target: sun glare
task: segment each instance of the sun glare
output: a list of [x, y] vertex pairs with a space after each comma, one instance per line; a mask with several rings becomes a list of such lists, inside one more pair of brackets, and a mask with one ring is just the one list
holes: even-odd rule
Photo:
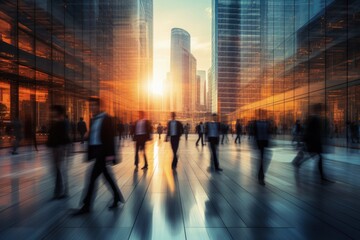
[[163, 93], [163, 82], [159, 80], [152, 80], [150, 83], [150, 89], [152, 94], [157, 95], [162, 95]]

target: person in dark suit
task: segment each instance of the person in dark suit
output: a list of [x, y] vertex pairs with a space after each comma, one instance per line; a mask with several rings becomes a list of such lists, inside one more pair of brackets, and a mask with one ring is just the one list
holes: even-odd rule
[[87, 131], [86, 123], [84, 122], [83, 117], [80, 117], [80, 119], [78, 123], [77, 124], [77, 129], [80, 135], [81, 144], [84, 144], [84, 137]]
[[222, 171], [222, 170], [219, 166], [219, 162], [217, 154], [219, 142], [220, 140], [220, 136], [221, 126], [219, 121], [218, 123], [218, 118], [217, 114], [213, 114], [213, 121], [209, 122], [206, 123], [206, 131], [205, 133], [209, 143], [212, 157], [214, 165], [216, 171]]
[[241, 140], [242, 128], [240, 121], [240, 119], [237, 119], [237, 121], [235, 127], [236, 133], [235, 144], [236, 144], [238, 140], [240, 145], [241, 144]]
[[196, 127], [196, 131], [198, 134], [198, 138], [196, 142], [196, 146], [198, 146], [199, 141], [201, 140], [202, 147], [203, 146], [205, 145], [204, 142], [203, 138], [205, 130], [205, 127], [203, 123], [201, 121]]
[[86, 195], [83, 201], [83, 206], [75, 215], [87, 213], [91, 210], [91, 207], [96, 179], [102, 174], [104, 175], [105, 179], [112, 189], [113, 195], [113, 204], [108, 208], [110, 209], [118, 207], [118, 203], [120, 202], [124, 203], [125, 201], [116, 183], [108, 171], [107, 167], [107, 163], [115, 164], [117, 163], [115, 155], [115, 141], [114, 143], [115, 133], [111, 117], [105, 112], [100, 111], [100, 99], [96, 97], [92, 97], [89, 99], [90, 109], [93, 116], [91, 122], [88, 146], [88, 161], [95, 159], [95, 162], [92, 171]]
[[134, 133], [134, 141], [136, 142], [135, 157], [135, 162], [136, 170], [138, 169], [139, 159], [139, 151], [141, 150], [143, 151], [144, 159], [145, 163], [142, 169], [145, 170], [148, 168], [148, 164], [147, 160], [145, 147], [146, 143], [146, 141], [150, 140], [151, 136], [151, 124], [149, 120], [145, 119], [145, 115], [144, 111], [139, 111], [139, 120], [135, 122]]
[[66, 132], [65, 112], [65, 108], [60, 105], [54, 105], [50, 107], [51, 115], [51, 123], [47, 142], [47, 146], [52, 149], [53, 162], [53, 166], [55, 178], [54, 199], [59, 199], [67, 197], [68, 191], [66, 162], [65, 155], [66, 149], [66, 145], [71, 142], [67, 131]]
[[260, 160], [258, 176], [258, 181], [260, 185], [265, 185], [265, 180], [264, 182], [265, 176], [264, 169], [265, 149], [269, 146], [270, 130], [270, 124], [268, 120], [262, 119], [263, 120], [259, 120], [255, 121], [254, 126], [254, 131], [257, 144], [258, 148], [260, 151]]
[[167, 135], [166, 140], [167, 142], [169, 137], [170, 137], [171, 145], [173, 153], [172, 169], [176, 169], [178, 160], [177, 153], [178, 148], [179, 146], [180, 138], [184, 131], [182, 123], [179, 121], [175, 120], [176, 115], [175, 112], [172, 112], [171, 114], [172, 120], [168, 122], [167, 127]]

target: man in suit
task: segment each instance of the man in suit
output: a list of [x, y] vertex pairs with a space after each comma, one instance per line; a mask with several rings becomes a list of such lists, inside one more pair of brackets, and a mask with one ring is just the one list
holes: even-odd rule
[[270, 123], [266, 119], [263, 119], [255, 121], [254, 126], [254, 131], [257, 144], [258, 148], [260, 152], [260, 161], [258, 175], [258, 181], [260, 185], [265, 185], [265, 180], [264, 182], [265, 176], [264, 166], [265, 154], [265, 148], [269, 147], [270, 129]]
[[201, 122], [200, 121], [199, 125], [196, 126], [196, 131], [198, 134], [198, 139], [196, 143], [196, 145], [197, 147], [200, 140], [201, 140], [202, 147], [203, 146], [205, 145], [203, 140], [203, 136], [205, 131], [205, 127], [203, 123]]
[[221, 129], [220, 122], [218, 122], [218, 118], [217, 114], [213, 114], [213, 121], [209, 122], [206, 123], [206, 136], [209, 142], [210, 146], [211, 153], [214, 165], [216, 171], [221, 171], [223, 170], [219, 167], [219, 163], [217, 154], [220, 137], [220, 131]]
[[145, 115], [144, 111], [139, 111], [139, 120], [135, 122], [134, 135], [134, 141], [136, 142], [135, 161], [136, 170], [138, 169], [139, 159], [139, 151], [142, 150], [143, 152], [144, 159], [145, 163], [142, 169], [145, 170], [148, 168], [148, 164], [147, 160], [145, 147], [146, 143], [146, 141], [150, 140], [151, 135], [151, 124], [149, 120], [145, 119]]
[[238, 139], [239, 143], [240, 144], [241, 144], [241, 140], [242, 128], [240, 121], [240, 119], [237, 119], [236, 126], [235, 124], [236, 134], [235, 143], [236, 145]]
[[85, 134], [87, 131], [86, 123], [84, 122], [83, 117], [80, 117], [80, 119], [78, 123], [77, 124], [77, 129], [80, 135], [81, 140], [81, 144], [84, 144], [84, 138]]
[[180, 138], [184, 131], [182, 123], [179, 121], [175, 120], [176, 115], [175, 112], [172, 112], [171, 114], [172, 120], [168, 122], [167, 127], [167, 135], [166, 140], [167, 142], [169, 137], [170, 137], [171, 145], [173, 153], [172, 169], [176, 169], [178, 160], [177, 156], [177, 152], [179, 145]]
[[116, 183], [112, 178], [108, 171], [107, 167], [107, 163], [116, 164], [115, 151], [115, 146], [114, 137], [115, 139], [114, 129], [111, 117], [106, 112], [100, 111], [100, 99], [96, 97], [89, 98], [90, 110], [94, 117], [91, 120], [91, 124], [88, 145], [88, 160], [96, 159], [91, 174], [86, 196], [83, 200], [83, 206], [75, 215], [87, 213], [90, 212], [96, 180], [102, 173], [112, 190], [114, 199], [113, 198], [113, 203], [108, 209], [116, 208], [119, 202], [125, 203], [125, 201]]

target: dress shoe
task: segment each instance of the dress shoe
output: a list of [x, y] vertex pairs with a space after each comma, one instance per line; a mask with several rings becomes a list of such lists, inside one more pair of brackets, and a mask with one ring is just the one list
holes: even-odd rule
[[141, 168], [141, 169], [145, 170], [149, 168], [148, 167], [146, 164], [145, 166]]
[[214, 170], [219, 171], [223, 171], [223, 169], [221, 168], [217, 168]]

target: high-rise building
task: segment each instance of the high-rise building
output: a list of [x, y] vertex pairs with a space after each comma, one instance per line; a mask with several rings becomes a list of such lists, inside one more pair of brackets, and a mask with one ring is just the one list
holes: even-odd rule
[[[232, 76], [238, 83], [237, 106], [237, 110], [229, 115], [228, 120], [243, 119], [244, 124], [258, 117], [264, 117], [271, 118], [279, 133], [286, 135], [291, 133], [291, 127], [296, 120], [304, 121], [311, 111], [313, 105], [322, 106], [321, 116], [325, 118], [329, 128], [329, 133], [338, 135], [340, 140], [333, 140], [338, 144], [349, 144], [352, 126], [357, 126], [360, 116], [358, 109], [360, 100], [360, 76], [358, 60], [360, 56], [360, 33], [359, 29], [360, 17], [360, 6], [358, 1], [324, 0], [306, 0], [286, 1], [282, 0], [254, 1], [228, 1], [214, 0], [213, 18], [214, 30], [213, 37], [214, 45], [213, 54], [214, 58], [212, 72], [216, 88], [212, 103], [218, 100], [217, 107], [221, 114], [226, 106], [226, 88], [223, 88], [222, 81], [227, 79], [223, 76]], [[226, 65], [222, 65], [230, 59], [235, 61]]]
[[206, 111], [206, 102], [207, 98], [206, 93], [207, 93], [206, 84], [206, 71], [202, 70], [198, 70], [197, 73], [197, 74], [200, 78], [199, 95], [199, 110], [202, 111]]
[[213, 0], [212, 35], [212, 72], [215, 90], [212, 97], [215, 98], [212, 111], [217, 112], [222, 116], [225, 116], [234, 111], [239, 107], [245, 104], [248, 97], [254, 95], [254, 93], [260, 89], [254, 86], [250, 91], [246, 92], [240, 90], [251, 82], [258, 80], [260, 73], [260, 39], [261, 35], [260, 28], [260, 0]]
[[173, 28], [171, 32], [171, 48], [170, 71], [170, 110], [180, 112], [187, 113], [191, 113], [195, 108], [195, 96], [196, 76], [196, 61], [195, 57], [191, 54], [190, 39], [190, 34], [184, 30], [179, 28]]
[[106, 0], [101, 1], [97, 0], [91, 1], [81, 0], [67, 1], [49, 0], [45, 1], [33, 0], [6, 1], [0, 1], [0, 101], [2, 114], [0, 122], [18, 118], [22, 121], [30, 118], [36, 129], [45, 129], [48, 123], [48, 110], [50, 105], [55, 104], [65, 105], [70, 121], [77, 121], [81, 116], [89, 123], [89, 113], [87, 98], [93, 95], [98, 95], [104, 100], [105, 110], [116, 117], [122, 117], [126, 121], [130, 121], [132, 114], [128, 111], [146, 107], [147, 89], [141, 89], [152, 76], [152, 0], [124, 0], [120, 1]]

